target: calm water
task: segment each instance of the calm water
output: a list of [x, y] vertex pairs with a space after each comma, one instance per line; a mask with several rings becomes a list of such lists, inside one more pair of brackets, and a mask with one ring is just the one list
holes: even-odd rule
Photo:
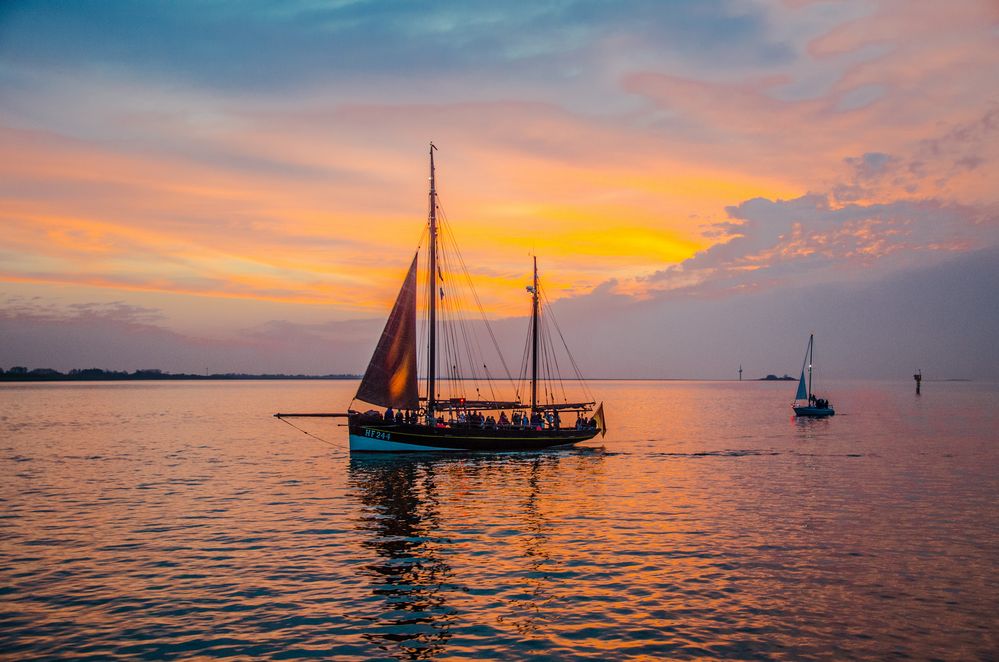
[[343, 410], [356, 386], [353, 382], [0, 385], [0, 656], [93, 658], [258, 657], [597, 659], [636, 657], [995, 659], [999, 654], [999, 385], [925, 382], [921, 398], [905, 383], [833, 383], [827, 389], [840, 413], [832, 420], [795, 422], [788, 413], [794, 383], [596, 382], [591, 389], [605, 400], [611, 433], [587, 449], [526, 455], [349, 457], [344, 429], [327, 420], [295, 422], [335, 445], [327, 446], [268, 416], [276, 410]]

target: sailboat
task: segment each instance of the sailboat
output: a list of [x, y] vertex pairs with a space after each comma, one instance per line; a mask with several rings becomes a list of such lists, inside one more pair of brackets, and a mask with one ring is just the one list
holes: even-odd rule
[[[826, 417], [834, 415], [835, 411], [827, 399], [816, 398], [812, 390], [812, 373], [814, 342], [814, 334], [810, 334], [798, 386], [792, 406], [796, 415], [800, 417], [811, 417], [815, 418]], [[808, 375], [807, 384], [805, 376], [806, 366]]]
[[[526, 288], [531, 295], [531, 319], [519, 387], [526, 387], [529, 348], [529, 401], [506, 370], [514, 394], [504, 399], [496, 395], [497, 380], [491, 377], [485, 361], [476, 352], [481, 352], [481, 343], [467, 337], [472, 325], [457, 289], [462, 271], [482, 318], [480, 326], [487, 330], [503, 368], [507, 368], [459, 252], [439, 205], [434, 157], [437, 148], [430, 143], [429, 211], [425, 234], [427, 245], [425, 345], [418, 342], [419, 328], [417, 317], [419, 248], [413, 258], [351, 406], [358, 401], [384, 409], [350, 410], [344, 414], [274, 414], [280, 418], [296, 416], [338, 416], [348, 418], [349, 447], [352, 452], [408, 452], [529, 451], [572, 446], [606, 432], [602, 402], [598, 405], [592, 397], [570, 401], [558, 370], [557, 345], [547, 320], [552, 319], [575, 374], [575, 383], [588, 391], [550, 310], [539, 279], [535, 255], [532, 284]], [[425, 379], [418, 378], [419, 355], [425, 349]], [[576, 414], [574, 424], [563, 424], [563, 417]]]

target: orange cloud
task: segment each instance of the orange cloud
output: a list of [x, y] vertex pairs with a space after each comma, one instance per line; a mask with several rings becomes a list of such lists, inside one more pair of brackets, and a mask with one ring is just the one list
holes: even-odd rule
[[[628, 109], [588, 114], [547, 103], [508, 100], [446, 103], [350, 102], [313, 92], [294, 99], [254, 99], [192, 89], [170, 90], [136, 81], [103, 81], [107, 102], [95, 99], [65, 132], [0, 127], [0, 179], [7, 183], [0, 207], [5, 232], [3, 277], [10, 282], [80, 283], [104, 287], [327, 305], [341, 313], [376, 316], [388, 308], [426, 218], [426, 142], [438, 142], [442, 203], [487, 310], [498, 315], [521, 311], [529, 253], [538, 253], [551, 296], [583, 293], [612, 278], [621, 290], [641, 294], [641, 278], [701, 253], [733, 236], [724, 208], [754, 198], [791, 199], [815, 189], [835, 191], [831, 205], [946, 194], [982, 204], [995, 204], [989, 168], [978, 165], [996, 157], [994, 133], [982, 132], [979, 151], [954, 148], [945, 168], [928, 156], [944, 143], [918, 144], [948, 127], [962, 127], [983, 116], [983, 93], [995, 69], [994, 8], [962, 6], [959, 10], [885, 3], [874, 13], [811, 41], [808, 56], [824, 63], [879, 43], [887, 47], [846, 66], [826, 89], [805, 98], [786, 94], [800, 69], [779, 66], [737, 81], [680, 74], [665, 64], [623, 74], [617, 93]], [[83, 83], [62, 78], [65, 98], [53, 91], [46, 104], [83, 97]], [[884, 155], [882, 171], [860, 175], [856, 163], [870, 152]], [[862, 251], [879, 252], [877, 237], [868, 237]], [[734, 265], [747, 272], [761, 263]]]

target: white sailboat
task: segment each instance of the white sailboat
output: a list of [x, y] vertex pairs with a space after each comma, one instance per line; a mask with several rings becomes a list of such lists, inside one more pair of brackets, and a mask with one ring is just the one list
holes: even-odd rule
[[[812, 373], [814, 342], [814, 334], [810, 334], [809, 340], [795, 397], [792, 406], [796, 415], [800, 417], [826, 417], [834, 415], [835, 411], [827, 399], [817, 398], [812, 391]], [[806, 367], [808, 375], [807, 384], [805, 376]]]

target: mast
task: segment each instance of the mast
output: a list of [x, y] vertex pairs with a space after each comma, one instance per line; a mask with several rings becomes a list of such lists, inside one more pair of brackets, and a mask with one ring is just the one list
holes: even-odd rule
[[811, 402], [812, 390], [812, 374], [814, 335], [810, 333], [809, 349], [808, 372], [808, 397], [809, 403]]
[[429, 333], [427, 392], [427, 417], [433, 417], [436, 403], [435, 395], [436, 341], [437, 259], [437, 229], [434, 154], [435, 146], [431, 141], [430, 147], [429, 226]]
[[533, 279], [533, 283], [532, 292], [533, 296], [532, 307], [532, 366], [531, 389], [531, 407], [533, 413], [537, 408], [537, 383], [538, 361], [538, 339], [539, 335], [538, 322], [539, 304], [537, 263], [536, 256], [534, 256]]

